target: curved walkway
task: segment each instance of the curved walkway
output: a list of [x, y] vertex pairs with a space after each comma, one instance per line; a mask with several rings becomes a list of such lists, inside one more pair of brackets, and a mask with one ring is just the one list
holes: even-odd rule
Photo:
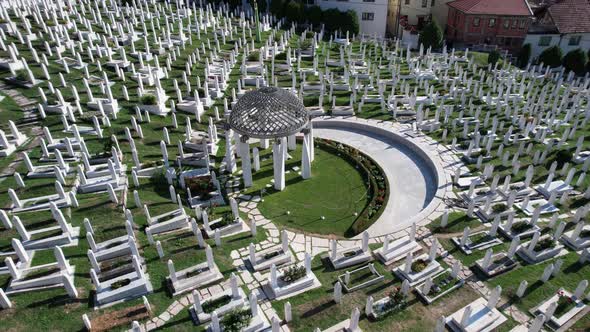
[[384, 212], [380, 217], [368, 230], [370, 237], [377, 237], [403, 230], [415, 222], [419, 224], [425, 224], [437, 217], [431, 214], [444, 211], [440, 207], [450, 185], [450, 174], [444, 170], [451, 168], [449, 164], [458, 162], [450, 153], [445, 153], [446, 148], [438, 149], [438, 144], [427, 137], [413, 133], [410, 127], [397, 124], [352, 118], [319, 118], [314, 121], [314, 136], [342, 142], [352, 146], [374, 159], [382, 168], [389, 182], [390, 193]]

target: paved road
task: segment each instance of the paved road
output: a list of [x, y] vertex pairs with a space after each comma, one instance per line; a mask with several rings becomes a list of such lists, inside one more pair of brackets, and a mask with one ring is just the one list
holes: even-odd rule
[[361, 129], [341, 127], [337, 128], [319, 128], [314, 129], [314, 136], [343, 142], [358, 149], [372, 158], [383, 168], [390, 185], [390, 195], [384, 213], [368, 230], [371, 237], [379, 236], [398, 231], [409, 226], [409, 220], [427, 206], [436, 193], [437, 187], [434, 172], [421, 157], [409, 148], [388, 137], [368, 132]]

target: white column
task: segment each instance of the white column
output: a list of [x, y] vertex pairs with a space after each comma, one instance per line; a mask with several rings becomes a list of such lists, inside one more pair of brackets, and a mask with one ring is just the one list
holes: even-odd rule
[[273, 169], [274, 173], [274, 189], [281, 191], [285, 188], [285, 148], [286, 150], [285, 138], [282, 138], [275, 141], [273, 145], [273, 165], [274, 165]]
[[240, 144], [241, 159], [241, 164], [243, 172], [244, 186], [247, 188], [252, 186], [252, 167], [251, 162], [249, 145], [247, 136], [241, 136], [239, 144]]
[[302, 175], [303, 179], [307, 179], [311, 178], [311, 160], [309, 150], [310, 150], [309, 145], [309, 134], [305, 134], [303, 138], [303, 142], [302, 155], [301, 163]]

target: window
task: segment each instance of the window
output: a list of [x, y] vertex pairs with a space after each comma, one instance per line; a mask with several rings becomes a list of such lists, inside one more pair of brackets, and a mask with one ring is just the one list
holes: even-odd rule
[[473, 26], [475, 27], [479, 27], [480, 25], [480, 18], [474, 18], [473, 21]]
[[491, 18], [489, 21], [489, 27], [494, 27], [496, 22], [496, 19], [495, 18]]
[[363, 0], [363, 2], [375, 2], [375, 0]]
[[551, 36], [541, 36], [538, 43], [538, 46], [549, 46], [551, 42], [552, 38]]
[[515, 19], [512, 20], [512, 25], [511, 27], [512, 29], [516, 29], [518, 24], [518, 21]]
[[523, 29], [526, 27], [527, 21], [525, 20], [521, 20], [520, 23], [520, 27], [518, 28]]
[[581, 40], [581, 36], [574, 36], [570, 37], [568, 44], [570, 46], [575, 46], [579, 45]]
[[431, 0], [431, 7], [434, 7], [435, 5], [435, 0]]
[[510, 21], [506, 19], [504, 19], [503, 26], [506, 30], [507, 29], [510, 27]]
[[362, 20], [365, 21], [373, 21], [374, 19], [374, 13], [364, 12], [362, 14]]
[[405, 0], [405, 5], [410, 5], [410, 0]]
[[422, 0], [422, 8], [426, 8], [427, 6], [428, 0]]

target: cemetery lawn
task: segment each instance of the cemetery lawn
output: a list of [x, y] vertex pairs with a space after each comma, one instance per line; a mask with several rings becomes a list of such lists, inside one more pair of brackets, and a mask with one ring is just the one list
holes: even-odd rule
[[[550, 260], [540, 264], [534, 265], [525, 265], [520, 262], [521, 266], [506, 273], [487, 281], [491, 288], [500, 285], [503, 289], [503, 293], [505, 297], [512, 300], [516, 306], [524, 312], [527, 312], [552, 296], [561, 288], [573, 293], [578, 284], [582, 280], [587, 279], [590, 274], [590, 265], [578, 263], [579, 255], [574, 252], [571, 252], [561, 257], [563, 264], [559, 273], [556, 277], [550, 278], [547, 282], [543, 283], [539, 279], [547, 265], [552, 263], [556, 260]], [[571, 330], [574, 330], [587, 331], [590, 326], [590, 316], [587, 314], [575, 323]], [[527, 280], [528, 286], [523, 298], [516, 300], [513, 297], [522, 280]], [[585, 301], [586, 305], [590, 304], [590, 301]]]
[[271, 182], [273, 175], [271, 154], [271, 149], [260, 151], [261, 169], [253, 174], [254, 184], [246, 193], [256, 195], [262, 192], [263, 202], [259, 203], [258, 208], [264, 216], [279, 226], [289, 229], [294, 229], [309, 233], [328, 235], [332, 234], [340, 237], [348, 235], [351, 227], [357, 218], [354, 213], [360, 214], [369, 202], [367, 195], [368, 187], [364, 182], [361, 173], [345, 159], [316, 146], [315, 151], [315, 159], [312, 164], [312, 179], [303, 180], [299, 174], [301, 166], [301, 147], [299, 143], [296, 150], [288, 152], [292, 158], [286, 161], [285, 168], [288, 173], [285, 180], [286, 186], [284, 190], [280, 192], [275, 191]]
[[[361, 313], [359, 327], [365, 331], [432, 331], [438, 318], [442, 315], [447, 315], [475, 300], [479, 295], [469, 287], [462, 287], [457, 290], [446, 295], [440, 300], [428, 306], [424, 305], [413, 292], [409, 292], [408, 306], [402, 310], [375, 321], [368, 319], [364, 312], [367, 297], [372, 296], [376, 301], [386, 296], [395, 287], [401, 287], [401, 281], [393, 276], [392, 272], [388, 270], [379, 262], [375, 262], [375, 268], [386, 277], [383, 282], [349, 293], [343, 292], [341, 303], [337, 305], [333, 300], [333, 288], [338, 276], [344, 273], [347, 269], [334, 271], [326, 257], [323, 262], [320, 254], [312, 259], [312, 269], [322, 284], [321, 287], [281, 301], [273, 301], [272, 306], [282, 318], [284, 304], [289, 301], [292, 306], [293, 321], [289, 323], [289, 328], [294, 331], [312, 331], [317, 327], [323, 330], [349, 318], [353, 309], [358, 308]], [[349, 271], [359, 267], [348, 267]], [[508, 322], [504, 326], [514, 326]]]
[[425, 226], [433, 232], [438, 233], [461, 233], [465, 227], [469, 226], [472, 230], [482, 225], [479, 219], [475, 218], [470, 218], [466, 213], [462, 212], [450, 212], [448, 216], [448, 222], [446, 227], [442, 228], [441, 225], [442, 216], [437, 218], [437, 219]]

